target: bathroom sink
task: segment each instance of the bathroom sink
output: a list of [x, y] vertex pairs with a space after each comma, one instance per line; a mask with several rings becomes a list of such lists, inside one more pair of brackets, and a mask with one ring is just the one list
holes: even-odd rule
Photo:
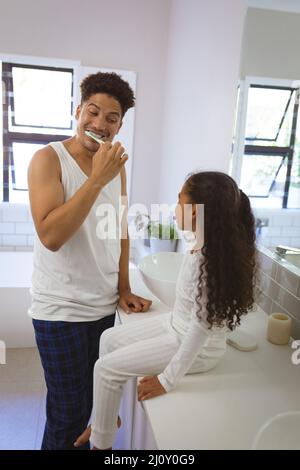
[[172, 308], [175, 302], [176, 290], [176, 284], [180, 268], [184, 257], [184, 253], [170, 252], [161, 252], [144, 257], [139, 263], [138, 267], [145, 284], [152, 293], [162, 302], [169, 307]]
[[300, 450], [300, 411], [293, 411], [278, 414], [266, 421], [259, 431], [254, 440], [252, 450]]

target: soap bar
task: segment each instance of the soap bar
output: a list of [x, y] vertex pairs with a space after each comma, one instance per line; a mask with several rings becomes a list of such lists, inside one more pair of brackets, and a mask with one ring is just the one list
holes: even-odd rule
[[242, 330], [237, 329], [227, 337], [227, 344], [239, 350], [244, 351], [252, 351], [257, 349], [257, 343], [255, 337], [248, 333]]

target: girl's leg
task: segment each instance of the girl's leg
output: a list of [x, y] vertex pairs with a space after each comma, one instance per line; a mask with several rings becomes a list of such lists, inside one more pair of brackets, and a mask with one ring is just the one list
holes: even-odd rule
[[100, 358], [109, 353], [115, 350], [141, 340], [159, 336], [169, 330], [171, 313], [167, 313], [153, 318], [144, 319], [140, 318], [133, 322], [115, 326], [104, 331], [101, 336], [99, 355]]
[[[129, 378], [147, 375], [156, 375], [162, 372], [179, 346], [179, 340], [177, 336], [168, 331], [165, 323], [156, 318], [149, 321], [138, 321], [134, 324], [117, 327], [107, 331], [101, 349], [101, 353], [110, 349], [115, 349], [111, 352], [108, 352], [100, 357], [95, 366], [94, 373], [94, 398], [92, 418], [92, 428], [91, 441], [94, 446], [100, 449], [106, 449], [111, 447], [116, 429], [117, 418], [124, 385]], [[138, 334], [142, 335], [142, 340], [138, 340]]]

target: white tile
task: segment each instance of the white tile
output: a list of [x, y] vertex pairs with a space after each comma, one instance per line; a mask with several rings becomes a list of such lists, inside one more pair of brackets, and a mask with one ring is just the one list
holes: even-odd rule
[[271, 217], [271, 221], [270, 225], [273, 226], [287, 226], [292, 225], [293, 216], [289, 214], [283, 214], [285, 213], [281, 214], [274, 215]]
[[1, 224], [0, 222], [0, 233], [3, 234], [14, 234], [15, 232], [15, 224], [13, 223], [2, 222]]
[[24, 382], [27, 380], [30, 382], [39, 382], [44, 385], [44, 376], [39, 355], [37, 348], [8, 348], [6, 354], [6, 364], [0, 366], [0, 383]]
[[31, 211], [30, 207], [28, 207], [27, 214], [27, 221], [33, 223], [32, 214], [31, 216]]
[[272, 214], [273, 211], [269, 209], [263, 208], [254, 208], [253, 211], [256, 217], [260, 217], [269, 218]]
[[281, 289], [280, 292], [279, 297], [279, 301], [282, 306], [291, 314], [292, 314], [294, 318], [298, 321], [300, 321], [300, 300], [296, 296], [291, 294], [283, 289]]
[[3, 217], [3, 221], [6, 222], [25, 222], [27, 221], [27, 217], [28, 205], [22, 204], [4, 204], [2, 205]]
[[285, 289], [291, 292], [292, 294], [297, 295], [298, 279], [298, 277], [282, 266], [278, 266], [277, 272], [276, 275], [276, 282], [282, 286]]
[[27, 380], [23, 382], [16, 383], [0, 382], [0, 413], [1, 417], [0, 424], [0, 450], [30, 450], [35, 449], [35, 445], [37, 433], [41, 401], [44, 392], [44, 388], [40, 382], [34, 382]]
[[274, 227], [268, 227], [268, 236], [273, 237], [280, 236], [281, 234], [282, 227], [281, 229], [281, 227], [277, 227], [273, 226]]
[[27, 238], [27, 244], [29, 247], [33, 247], [34, 246], [34, 242], [35, 236], [33, 235], [28, 235]]
[[282, 236], [293, 237], [299, 237], [300, 235], [300, 227], [282, 227]]
[[291, 240], [291, 246], [296, 248], [300, 248], [300, 237], [292, 237]]
[[272, 247], [276, 247], [278, 245], [289, 245], [290, 243], [290, 238], [286, 237], [271, 237], [271, 245]]
[[284, 313], [288, 315], [290, 314], [281, 306], [281, 305], [274, 301], [273, 301], [271, 309], [271, 313]]
[[22, 246], [26, 246], [27, 244], [27, 240], [26, 235], [3, 235], [3, 245]]
[[32, 252], [34, 247], [26, 245], [28, 246], [17, 246], [15, 247], [15, 251], [20, 252]]
[[259, 291], [256, 295], [256, 303], [263, 309], [265, 313], [270, 314], [271, 312], [272, 304], [273, 302], [271, 298], [266, 295], [261, 291]]
[[300, 210], [298, 214], [293, 216], [293, 226], [299, 226], [300, 228]]
[[260, 236], [263, 237], [270, 236], [269, 229], [269, 227], [262, 227], [260, 230]]
[[35, 233], [34, 225], [32, 223], [26, 222], [28, 223], [21, 222], [17, 222], [16, 225], [16, 233], [19, 234], [24, 234], [31, 235]]
[[7, 362], [5, 366], [0, 366], [0, 449], [13, 450], [29, 450], [37, 448], [36, 446], [41, 418], [45, 404], [45, 385], [43, 373], [37, 348], [28, 348], [24, 349], [7, 349]]
[[263, 274], [265, 274], [273, 279], [275, 279], [276, 275], [277, 267], [278, 266], [276, 262], [274, 262], [271, 258], [260, 252], [258, 262], [259, 260], [259, 269], [260, 267], [259, 275], [262, 279], [264, 277]]
[[258, 243], [261, 244], [266, 247], [270, 247], [271, 245], [271, 237], [267, 237], [268, 236], [264, 237], [258, 237], [257, 240]]

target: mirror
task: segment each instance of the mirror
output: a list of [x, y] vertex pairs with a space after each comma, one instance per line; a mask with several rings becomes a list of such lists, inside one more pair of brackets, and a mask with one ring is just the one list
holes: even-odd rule
[[233, 143], [232, 166], [232, 174], [240, 186], [249, 197], [255, 213], [258, 243], [274, 251], [278, 245], [300, 248], [300, 114], [299, 107], [300, 67], [297, 59], [300, 36], [300, 11], [283, 11], [272, 9], [281, 4], [282, 8], [287, 6], [287, 2], [259, 2], [248, 0], [248, 8], [245, 20], [240, 68], [240, 80], [238, 86], [235, 129]]

